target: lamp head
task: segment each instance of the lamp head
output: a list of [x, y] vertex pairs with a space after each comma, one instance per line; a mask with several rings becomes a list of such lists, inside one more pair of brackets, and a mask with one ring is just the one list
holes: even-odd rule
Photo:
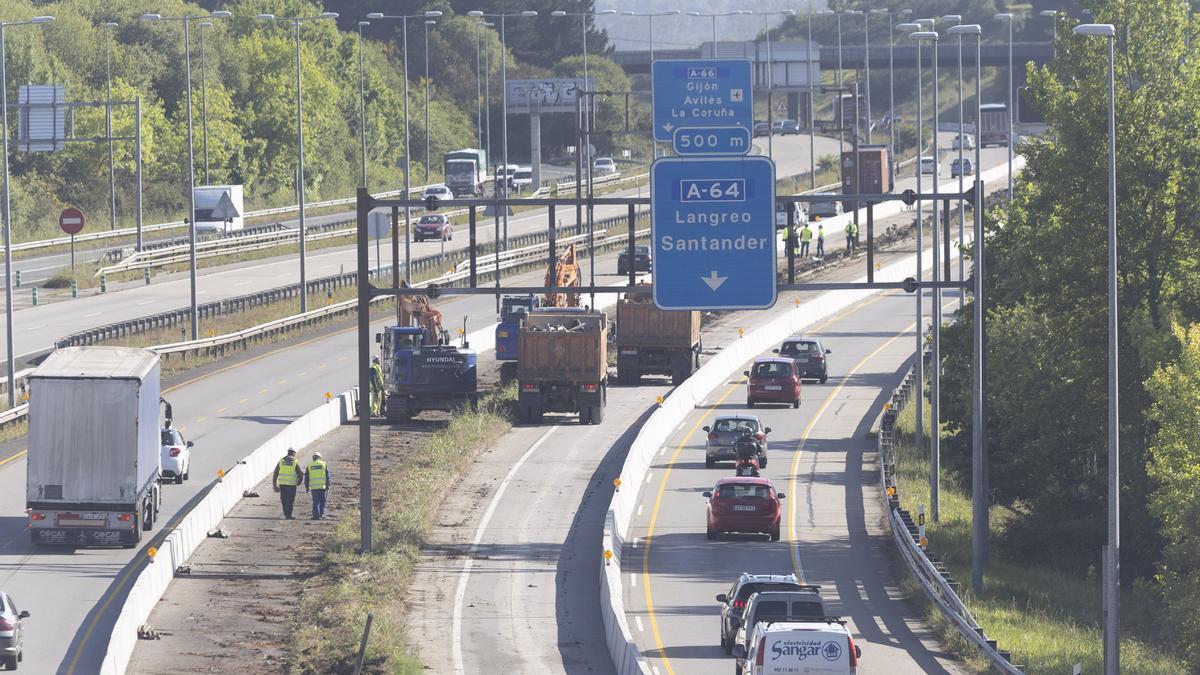
[[378, 20], [384, 18], [384, 14], [377, 12], [367, 13], [366, 18], [370, 20]]
[[211, 12], [210, 18], [223, 19], [232, 17], [231, 11], [221, 10]]
[[484, 16], [484, 12], [477, 10], [472, 10], [467, 12], [467, 16], [479, 18]]
[[958, 24], [962, 22], [962, 16], [955, 14], [949, 14], [941, 16], [941, 21], [945, 23]]
[[527, 10], [520, 12], [520, 16], [525, 17], [534, 17], [538, 16], [538, 12], [535, 10]]
[[899, 32], [911, 32], [920, 30], [921, 26], [916, 23], [908, 22], [910, 23], [903, 23], [895, 25], [895, 30]]
[[339, 13], [335, 12], [324, 12], [320, 14], [320, 19], [332, 19], [336, 20], [339, 16]]
[[553, 17], [563, 17], [568, 16], [566, 12], [562, 10], [553, 10], [550, 15]]
[[935, 42], [939, 39], [939, 33], [932, 31], [918, 31], [910, 34], [910, 38], [914, 40], [923, 41], [927, 40]]
[[1045, 17], [1053, 18], [1057, 17], [1058, 13], [1056, 10], [1044, 10], [1038, 13], [1040, 16]]
[[947, 35], [981, 35], [981, 26], [977, 24], [962, 24], [957, 26], [952, 27], [947, 30]]
[[1116, 34], [1115, 27], [1111, 24], [1081, 24], [1072, 29], [1075, 35], [1114, 38]]
[[198, 27], [203, 28], [212, 28], [214, 24], [211, 22], [205, 21], [207, 22], [202, 22], [198, 24], [197, 23]]
[[256, 15], [256, 20], [263, 21], [274, 21], [276, 17], [274, 14], [266, 13], [260, 13]]
[[443, 12], [438, 10], [429, 10], [424, 12], [424, 16], [428, 18], [439, 18], [443, 16]]
[[160, 14], [149, 13], [143, 14], [140, 18], [140, 20], [145, 21], [159, 21], [163, 18]]
[[596, 15], [614, 15], [618, 12], [614, 9], [606, 9], [604, 10], [600, 10], [595, 12]]
[[998, 13], [993, 16], [997, 20], [1003, 20], [1012, 21], [1014, 17], [1014, 13]]
[[107, 28], [115, 28], [119, 26], [120, 25], [116, 22], [105, 22], [101, 24], [101, 26]]

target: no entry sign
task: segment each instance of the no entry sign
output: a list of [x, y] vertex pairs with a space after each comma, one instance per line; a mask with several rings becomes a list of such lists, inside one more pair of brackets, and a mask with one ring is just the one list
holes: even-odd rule
[[85, 217], [82, 211], [73, 207], [69, 207], [61, 212], [59, 219], [59, 225], [61, 230], [68, 235], [76, 235], [84, 229], [85, 223]]

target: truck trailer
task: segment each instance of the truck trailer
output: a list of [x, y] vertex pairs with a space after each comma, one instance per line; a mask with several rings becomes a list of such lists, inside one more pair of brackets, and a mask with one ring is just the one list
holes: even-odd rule
[[243, 230], [244, 224], [243, 185], [215, 185], [213, 186], [198, 186], [193, 189], [197, 232], [217, 232], [223, 234]]
[[618, 301], [616, 312], [617, 319], [615, 344], [617, 351], [617, 380], [619, 384], [639, 384], [642, 376], [658, 374], [671, 376], [673, 385], [682, 384], [698, 366], [701, 344], [699, 311], [671, 311], [659, 309], [653, 302], [632, 300], [628, 297]]
[[54, 352], [29, 376], [30, 388], [26, 502], [32, 543], [78, 546], [136, 546], [157, 521], [160, 507], [160, 368], [158, 355], [149, 350], [119, 347], [68, 347]]
[[483, 185], [487, 180], [487, 159], [485, 150], [472, 148], [467, 148], [449, 152], [444, 155], [444, 163], [443, 172], [445, 185], [451, 190], [456, 197], [461, 197], [466, 195], [479, 196], [483, 195]]
[[607, 317], [604, 313], [578, 308], [544, 308], [530, 312], [521, 328], [519, 340], [518, 383], [518, 420], [524, 422], [538, 423], [546, 412], [578, 413], [581, 424], [598, 424], [602, 422], [606, 399], [607, 377]]

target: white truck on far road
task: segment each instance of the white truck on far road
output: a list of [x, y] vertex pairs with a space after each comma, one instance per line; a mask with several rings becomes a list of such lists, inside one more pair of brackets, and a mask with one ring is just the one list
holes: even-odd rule
[[198, 186], [194, 188], [195, 211], [197, 232], [216, 232], [225, 233], [243, 230], [244, 224], [243, 185], [215, 185], [213, 186]]
[[53, 352], [30, 377], [29, 423], [27, 465], [27, 507], [31, 543], [76, 546], [136, 546], [157, 521], [160, 507], [160, 365], [157, 353], [136, 348], [92, 346], [64, 348]]

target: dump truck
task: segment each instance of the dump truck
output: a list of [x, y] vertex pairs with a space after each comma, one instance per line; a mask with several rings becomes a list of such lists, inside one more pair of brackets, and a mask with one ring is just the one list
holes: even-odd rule
[[607, 317], [604, 313], [576, 308], [542, 308], [529, 313], [520, 331], [519, 344], [520, 358], [517, 371], [519, 385], [517, 414], [519, 421], [537, 423], [546, 412], [578, 413], [581, 424], [599, 424], [603, 420], [607, 383]]
[[698, 311], [675, 311], [659, 309], [651, 300], [648, 293], [631, 292], [617, 302], [616, 315], [617, 383], [638, 385], [643, 375], [669, 375], [674, 385], [682, 384], [698, 367], [701, 348], [700, 316]]
[[63, 348], [54, 352], [29, 376], [30, 386], [26, 502], [31, 542], [38, 545], [99, 546], [135, 547], [158, 520], [160, 505], [160, 363], [153, 351], [132, 348], [91, 346]]
[[526, 295], [507, 295], [502, 297], [500, 313], [495, 331], [495, 358], [500, 364], [502, 382], [507, 382], [515, 379], [517, 364], [519, 357], [519, 338], [521, 326], [529, 312], [540, 307], [540, 297], [531, 294]]
[[407, 422], [415, 415], [427, 410], [451, 411], [465, 404], [474, 408], [478, 401], [477, 354], [465, 344], [461, 347], [443, 343], [438, 339], [430, 340], [425, 326], [387, 326], [375, 339], [380, 345], [380, 358], [384, 379], [384, 407], [386, 420], [391, 423]]

